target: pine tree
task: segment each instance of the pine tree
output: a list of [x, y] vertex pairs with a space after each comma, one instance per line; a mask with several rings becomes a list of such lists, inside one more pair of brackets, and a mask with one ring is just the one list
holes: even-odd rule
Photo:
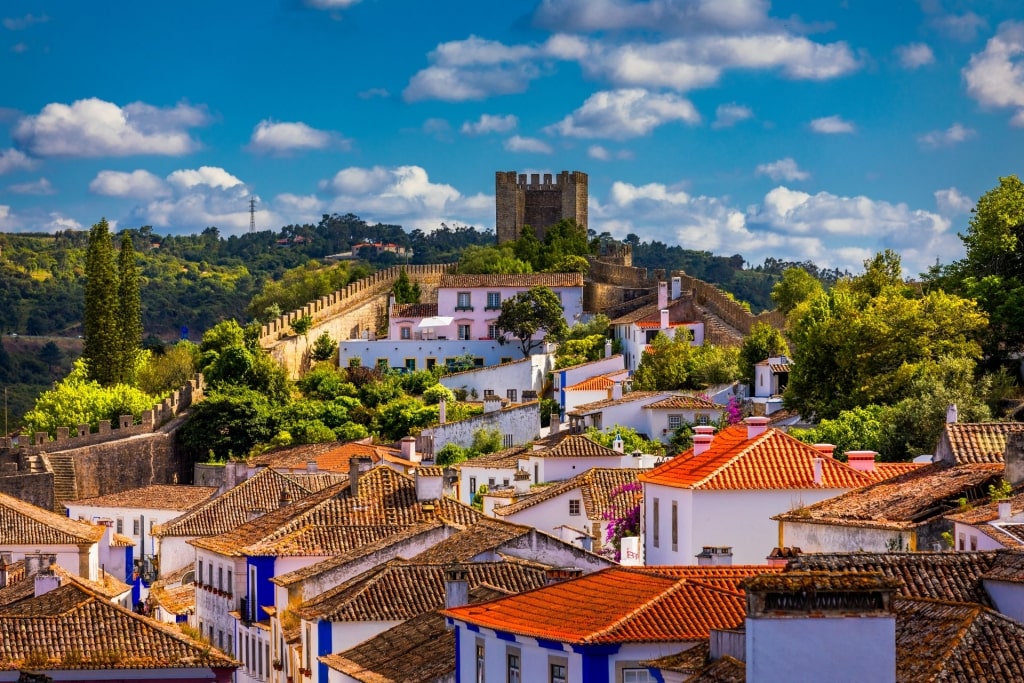
[[104, 386], [110, 386], [117, 383], [119, 371], [118, 357], [121, 347], [119, 337], [118, 312], [118, 280], [112, 243], [107, 222], [104, 218], [90, 229], [85, 268], [86, 280], [85, 288], [84, 343], [82, 358], [87, 362], [90, 377]]
[[118, 354], [118, 382], [134, 385], [136, 357], [141, 343], [142, 334], [140, 294], [136, 258], [131, 238], [126, 231], [122, 236], [118, 264], [118, 332], [120, 347]]

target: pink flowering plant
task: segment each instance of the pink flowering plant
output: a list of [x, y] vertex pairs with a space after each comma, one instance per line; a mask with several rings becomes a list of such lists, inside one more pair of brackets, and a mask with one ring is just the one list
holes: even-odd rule
[[602, 513], [602, 518], [609, 522], [606, 535], [604, 547], [601, 552], [618, 562], [621, 558], [621, 538], [638, 536], [640, 531], [640, 504], [642, 497], [642, 485], [638, 482], [630, 482], [617, 487], [612, 492], [608, 508]]

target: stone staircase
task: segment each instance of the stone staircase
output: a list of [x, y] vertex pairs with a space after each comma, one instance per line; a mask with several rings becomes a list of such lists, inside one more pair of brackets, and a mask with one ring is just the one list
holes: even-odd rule
[[47, 459], [54, 475], [54, 511], [62, 514], [66, 514], [65, 503], [77, 499], [77, 479], [73, 459], [70, 455], [58, 454], [47, 454], [43, 456]]
[[25, 457], [26, 469], [26, 473], [31, 474], [39, 474], [48, 472], [46, 463], [41, 455], [37, 454], [35, 455], [30, 455]]
[[738, 330], [727, 323], [704, 306], [694, 304], [695, 309], [702, 318], [705, 325], [705, 339], [716, 345], [731, 346], [737, 346], [742, 345], [745, 336]]

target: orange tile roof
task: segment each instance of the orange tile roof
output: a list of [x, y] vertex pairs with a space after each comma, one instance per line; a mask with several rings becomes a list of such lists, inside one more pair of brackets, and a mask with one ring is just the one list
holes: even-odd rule
[[[613, 501], [613, 493], [622, 486], [636, 481], [640, 470], [615, 468], [592, 468], [565, 481], [553, 485], [516, 503], [495, 508], [494, 514], [502, 517], [520, 512], [520, 511], [574, 490], [579, 490], [584, 509], [584, 514], [589, 521], [603, 521], [603, 514], [610, 509]], [[640, 499], [640, 491], [627, 495], [628, 502], [635, 503]], [[617, 506], [622, 506], [624, 501], [616, 501]]]
[[[612, 388], [616, 382], [608, 375], [601, 375], [589, 378], [575, 384], [565, 387], [565, 391], [583, 391], [606, 390]], [[612, 373], [616, 375], [621, 373]]]
[[559, 273], [498, 274], [443, 275], [438, 288], [449, 288], [505, 287], [528, 288], [536, 286], [557, 287], [583, 287], [583, 274], [576, 272]]
[[434, 302], [432, 303], [409, 303], [403, 304], [397, 303], [392, 305], [391, 314], [391, 318], [415, 318], [430, 317], [438, 315], [438, 304]]
[[763, 574], [771, 574], [783, 571], [785, 567], [762, 565], [725, 565], [711, 566], [689, 565], [655, 565], [635, 568], [635, 569], [669, 577], [694, 581], [721, 588], [732, 590], [740, 590], [739, 585], [742, 580]]
[[719, 588], [695, 580], [679, 579], [654, 572], [615, 567], [522, 594], [484, 603], [443, 610], [446, 616], [474, 625], [516, 634], [574, 644], [645, 642], [676, 642], [707, 639], [712, 628], [732, 628], [744, 623], [746, 598], [737, 590]]
[[96, 497], [70, 501], [69, 505], [96, 507], [112, 507], [139, 508], [186, 511], [206, 501], [216, 494], [218, 488], [205, 486], [169, 485], [160, 484], [142, 487]]
[[96, 543], [102, 538], [106, 527], [82, 521], [77, 521], [4, 494], [0, 494], [0, 546], [9, 545], [75, 545]]
[[284, 469], [306, 468], [310, 461], [315, 462], [319, 470], [347, 475], [349, 468], [349, 459], [353, 456], [370, 456], [375, 464], [379, 464], [388, 456], [397, 456], [402, 453], [399, 449], [357, 442], [330, 442], [332, 443], [310, 444], [284, 448], [263, 454], [254, 459], [253, 464], [257, 467], [263, 466]]
[[558, 442], [555, 446], [545, 449], [530, 451], [522, 454], [521, 458], [531, 457], [554, 458], [601, 457], [621, 458], [623, 454], [601, 445], [583, 434], [571, 434]]
[[[616, 358], [623, 358], [622, 354], [613, 354], [612, 356], [604, 357], [570, 366], [568, 366], [555, 370], [556, 373], [575, 369]], [[624, 372], [625, 368], [624, 363], [623, 366], [618, 372]]]
[[871, 477], [876, 481], [881, 481], [905, 474], [916, 470], [929, 464], [930, 463], [900, 462], [876, 462], [872, 471], [862, 472], [867, 476]]
[[684, 410], [699, 409], [703, 409], [724, 411], [726, 407], [717, 404], [705, 398], [689, 395], [675, 395], [651, 403], [642, 407], [645, 409], [680, 409]]
[[649, 399], [660, 396], [663, 397], [669, 392], [661, 391], [633, 391], [628, 393], [624, 393], [621, 399], [604, 399], [580, 405], [567, 413], [569, 415], [582, 415], [611, 406], [624, 404], [636, 401]]
[[[639, 477], [641, 482], [683, 488], [711, 490], [846, 489], [854, 489], [874, 483], [873, 479], [831, 458], [823, 458], [821, 452], [777, 429], [769, 428], [751, 440], [747, 438], [747, 425], [740, 424], [725, 428], [716, 434], [708, 450], [695, 457], [692, 448]], [[814, 484], [814, 463], [815, 458], [822, 458], [822, 483], [819, 487]]]

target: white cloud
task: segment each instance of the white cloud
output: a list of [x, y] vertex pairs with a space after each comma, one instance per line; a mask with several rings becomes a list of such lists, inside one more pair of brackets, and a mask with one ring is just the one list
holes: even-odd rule
[[480, 118], [474, 122], [467, 121], [462, 124], [461, 128], [461, 132], [466, 135], [481, 135], [491, 133], [505, 133], [514, 130], [518, 125], [518, 119], [514, 114], [504, 115], [498, 115], [482, 114]]
[[787, 157], [771, 163], [763, 164], [758, 165], [755, 171], [755, 175], [768, 177], [774, 181], [800, 181], [810, 179], [810, 174], [800, 169], [794, 159]]
[[534, 15], [534, 24], [554, 30], [588, 32], [636, 28], [663, 31], [701, 32], [710, 30], [747, 31], [758, 29], [768, 23], [767, 13], [769, 6], [768, 0], [734, 0], [727, 2], [720, 0], [653, 0], [638, 2], [623, 0], [543, 0]]
[[15, 230], [15, 220], [9, 205], [0, 205], [0, 230], [10, 232]]
[[262, 153], [281, 154], [301, 150], [335, 148], [348, 150], [352, 143], [336, 133], [315, 129], [302, 122], [277, 122], [267, 119], [262, 121], [254, 128], [249, 144], [251, 150]]
[[611, 153], [604, 147], [600, 145], [591, 145], [587, 151], [588, 157], [601, 161], [606, 161], [611, 159], [612, 157]]
[[290, 193], [283, 193], [278, 195], [274, 199], [274, 203], [279, 209], [283, 213], [290, 215], [296, 213], [300, 213], [312, 216], [318, 219], [325, 205], [322, 199], [314, 195], [297, 195]]
[[922, 147], [930, 148], [947, 147], [955, 145], [975, 137], [977, 133], [974, 129], [966, 128], [959, 123], [955, 123], [946, 130], [937, 130], [928, 132], [919, 136], [918, 141]]
[[975, 39], [979, 30], [987, 26], [987, 22], [980, 16], [972, 12], [967, 12], [962, 15], [946, 15], [934, 17], [930, 23], [941, 32], [957, 40], [968, 42]]
[[553, 150], [551, 146], [542, 140], [515, 135], [505, 141], [503, 146], [506, 151], [547, 154], [551, 154]]
[[405, 99], [410, 102], [431, 99], [446, 101], [482, 100], [492, 95], [523, 93], [531, 80], [539, 75], [537, 68], [529, 64], [516, 64], [485, 69], [464, 69], [442, 66], [431, 66], [414, 75], [409, 84], [403, 92]]
[[16, 170], [29, 170], [35, 166], [35, 162], [22, 152], [16, 149], [11, 148], [0, 151], [0, 175]]
[[911, 43], [911, 44], [900, 46], [894, 49], [902, 67], [908, 69], [916, 69], [930, 64], [934, 62], [934, 55], [931, 49], [927, 44], [921, 43]]
[[57, 193], [48, 179], [43, 177], [36, 181], [11, 185], [7, 188], [12, 193], [28, 195], [51, 195]]
[[197, 149], [199, 145], [188, 133], [187, 129], [205, 124], [210, 120], [204, 109], [181, 103], [171, 108], [159, 108], [139, 102], [120, 107], [115, 104], [95, 98], [88, 98], [71, 104], [53, 103], [46, 105], [38, 115], [23, 118], [14, 126], [13, 137], [20, 147], [37, 156], [95, 157], [100, 156], [123, 156], [141, 154], [182, 155]]
[[969, 95], [984, 106], [995, 108], [1011, 108], [1017, 110], [1011, 121], [1014, 125], [1024, 126], [1024, 59], [1024, 23], [1010, 21], [1000, 25], [996, 35], [989, 40], [982, 52], [974, 54], [962, 71]]
[[362, 99], [386, 98], [390, 97], [390, 93], [387, 89], [381, 88], [371, 88], [358, 93], [358, 97]]
[[310, 6], [319, 9], [334, 10], [341, 9], [345, 9], [359, 3], [361, 0], [306, 0], [306, 3]]
[[37, 24], [49, 22], [49, 17], [44, 14], [37, 16], [30, 14], [20, 17], [4, 18], [3, 23], [4, 27], [9, 30], [16, 31], [23, 30]]
[[948, 217], [958, 215], [969, 214], [974, 206], [974, 201], [969, 197], [963, 194], [956, 187], [951, 187], [941, 190], [937, 190], [934, 194], [937, 207], [941, 215]]
[[[82, 230], [84, 226], [78, 221], [72, 218], [67, 217], [57, 212], [53, 212], [48, 215], [49, 220], [42, 225], [45, 232], [55, 232], [61, 230], [73, 230], [78, 231]], [[112, 231], [116, 232], [117, 225], [117, 221], [107, 221]]]
[[138, 169], [129, 173], [125, 172], [106, 170], [100, 171], [90, 183], [89, 187], [90, 191], [96, 194], [107, 196], [129, 197], [139, 199], [150, 199], [167, 196], [171, 193], [170, 187], [164, 180], [146, 170]]
[[716, 109], [716, 116], [715, 120], [711, 125], [712, 128], [717, 129], [731, 127], [740, 122], [749, 119], [753, 117], [753, 112], [749, 107], [733, 103], [719, 105]]
[[242, 181], [222, 168], [218, 167], [203, 166], [198, 169], [184, 169], [175, 171], [168, 175], [167, 180], [173, 186], [183, 189], [189, 189], [201, 186], [223, 189], [229, 189], [243, 185]]
[[700, 116], [690, 101], [670, 93], [663, 94], [653, 93], [638, 88], [599, 92], [589, 96], [582, 106], [559, 122], [545, 128], [546, 132], [571, 137], [622, 140], [646, 135], [659, 126], [676, 121], [692, 124], [700, 122]]
[[813, 132], [824, 134], [839, 134], [852, 133], [856, 130], [853, 123], [845, 120], [837, 115], [813, 119], [809, 124]]

